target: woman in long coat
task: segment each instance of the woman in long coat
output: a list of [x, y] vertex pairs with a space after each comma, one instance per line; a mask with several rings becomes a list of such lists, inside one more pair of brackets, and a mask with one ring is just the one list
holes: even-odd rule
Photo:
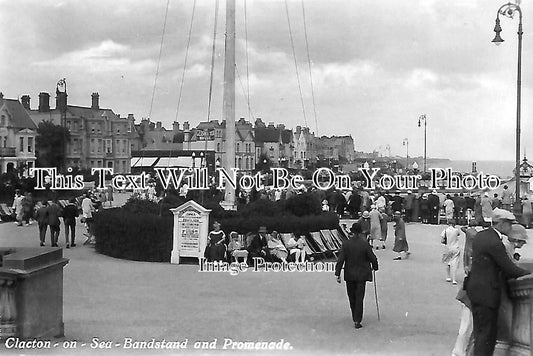
[[393, 251], [398, 253], [398, 256], [393, 260], [402, 260], [401, 252], [404, 252], [405, 254], [404, 260], [410, 255], [408, 244], [406, 239], [405, 226], [404, 222], [399, 211], [396, 211], [394, 214], [395, 226], [394, 224], [395, 234], [395, 240], [394, 244]]
[[[381, 215], [379, 211], [377, 209], [375, 205], [372, 205], [371, 208], [372, 209], [370, 213], [369, 212], [370, 218], [370, 236], [371, 246], [373, 246], [377, 249], [379, 249], [378, 241], [381, 239]], [[376, 244], [375, 246], [373, 245]]]

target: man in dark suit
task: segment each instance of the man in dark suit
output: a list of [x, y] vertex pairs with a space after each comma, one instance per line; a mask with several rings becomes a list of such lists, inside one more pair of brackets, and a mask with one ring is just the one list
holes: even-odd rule
[[505, 279], [518, 277], [531, 273], [516, 266], [508, 256], [502, 241], [502, 234], [506, 235], [510, 233], [515, 216], [511, 213], [502, 209], [495, 209], [493, 213], [493, 226], [477, 234], [474, 239], [472, 247], [472, 259], [471, 270], [465, 283], [467, 294], [472, 304], [475, 343], [474, 348], [474, 354], [478, 356], [492, 355], [495, 347], [497, 332], [498, 311], [500, 304], [503, 285], [502, 273]]
[[61, 208], [58, 204], [57, 200], [54, 199], [48, 206], [48, 224], [50, 228], [51, 236], [51, 247], [58, 247], [58, 239], [60, 231], [60, 222], [59, 217], [62, 216], [62, 212]]
[[341, 283], [340, 274], [344, 264], [344, 275], [352, 316], [356, 330], [362, 327], [361, 323], [363, 314], [363, 302], [365, 294], [365, 286], [367, 281], [372, 281], [372, 270], [378, 271], [378, 261], [371, 247], [363, 236], [360, 223], [354, 223], [351, 228], [350, 239], [344, 242], [339, 252], [335, 273], [338, 283]]
[[440, 208], [440, 201], [438, 196], [436, 190], [433, 190], [428, 196], [429, 219], [429, 224], [438, 224]]

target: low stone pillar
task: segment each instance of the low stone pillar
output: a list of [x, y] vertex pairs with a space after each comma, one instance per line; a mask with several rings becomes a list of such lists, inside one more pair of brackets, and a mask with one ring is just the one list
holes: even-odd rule
[[[513, 280], [509, 281], [508, 286], [509, 297], [512, 305], [501, 313], [499, 322], [502, 323], [502, 318], [505, 319], [504, 324], [511, 324], [510, 330], [503, 331], [504, 338], [499, 337], [496, 347], [494, 355], [504, 356], [533, 356], [533, 349], [532, 345], [533, 333], [533, 275], [529, 275]], [[533, 262], [527, 262], [518, 264], [523, 268], [533, 271]]]
[[10, 337], [31, 338], [64, 337], [63, 310], [63, 267], [70, 261], [63, 257], [62, 248], [40, 247], [42, 248], [8, 248], [0, 249], [1, 264], [0, 269], [0, 338], [4, 339]]

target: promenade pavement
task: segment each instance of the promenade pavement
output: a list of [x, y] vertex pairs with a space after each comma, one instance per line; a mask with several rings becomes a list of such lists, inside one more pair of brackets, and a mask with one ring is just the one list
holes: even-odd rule
[[[224, 338], [236, 341], [289, 341], [293, 350], [262, 353], [289, 353], [294, 355], [325, 354], [346, 355], [451, 355], [459, 325], [460, 303], [455, 300], [458, 287], [445, 282], [445, 267], [440, 263], [442, 248], [439, 235], [444, 227], [410, 223], [405, 226], [412, 254], [408, 260], [393, 261], [393, 230], [390, 222], [387, 249], [376, 251], [381, 266], [376, 275], [381, 321], [377, 320], [373, 284], [367, 283], [363, 329], [355, 330], [352, 322], [344, 283], [340, 285], [336, 283], [333, 273], [305, 273], [245, 272], [233, 277], [228, 273], [199, 273], [197, 265], [181, 265], [128, 261], [97, 254], [92, 246], [82, 246], [83, 239], [78, 239], [78, 247], [63, 250], [64, 256], [70, 260], [64, 269], [64, 311], [65, 337], [54, 341], [77, 340], [77, 349], [54, 349], [52, 353], [73, 354], [94, 352], [90, 347], [93, 337], [103, 341], [112, 341], [112, 349], [103, 352], [112, 354], [128, 352], [158, 354], [206, 354], [220, 351], [205, 350], [198, 351], [193, 348], [196, 341], [214, 342], [218, 350], [222, 349]], [[1, 223], [0, 228], [0, 247], [38, 246], [38, 226], [18, 227], [12, 223]], [[127, 336], [139, 341], [161, 340], [172, 341], [188, 340], [187, 350], [124, 350], [122, 347]], [[30, 354], [51, 353], [44, 351], [7, 350], [15, 354]], [[78, 223], [77, 233], [80, 237], [85, 229]], [[61, 231], [60, 247], [64, 247], [63, 231]]]

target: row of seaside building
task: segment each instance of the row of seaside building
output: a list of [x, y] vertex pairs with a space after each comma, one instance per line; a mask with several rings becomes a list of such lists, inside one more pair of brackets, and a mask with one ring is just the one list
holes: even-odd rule
[[[124, 117], [110, 109], [100, 107], [99, 93], [92, 93], [90, 107], [67, 104], [67, 93], [56, 90], [55, 108], [51, 107], [49, 92], [41, 92], [38, 97], [38, 104], [33, 106], [29, 95], [24, 95], [17, 99], [8, 99], [0, 92], [0, 174], [17, 167], [33, 168], [36, 160], [35, 144], [38, 124], [46, 120], [58, 125], [64, 125], [70, 132], [70, 140], [66, 148], [66, 166], [87, 169], [99, 167], [112, 168], [115, 173], [131, 173], [132, 167], [151, 166], [159, 161], [169, 163], [165, 158], [185, 156], [199, 158], [201, 165], [203, 157], [210, 157], [214, 165], [225, 161], [226, 129], [225, 121], [212, 120], [200, 123], [192, 128], [188, 121], [182, 123], [174, 122], [171, 129], [164, 128], [160, 121], [154, 123], [149, 118], [136, 121], [132, 113]], [[259, 117], [253, 123], [242, 118], [236, 121], [236, 157], [235, 166], [242, 170], [254, 170], [261, 159], [268, 159], [270, 165], [296, 169], [307, 168], [321, 160], [328, 163], [352, 163], [355, 158], [354, 140], [351, 136], [316, 137], [309, 128], [297, 126], [293, 131], [282, 124], [264, 123]]]

